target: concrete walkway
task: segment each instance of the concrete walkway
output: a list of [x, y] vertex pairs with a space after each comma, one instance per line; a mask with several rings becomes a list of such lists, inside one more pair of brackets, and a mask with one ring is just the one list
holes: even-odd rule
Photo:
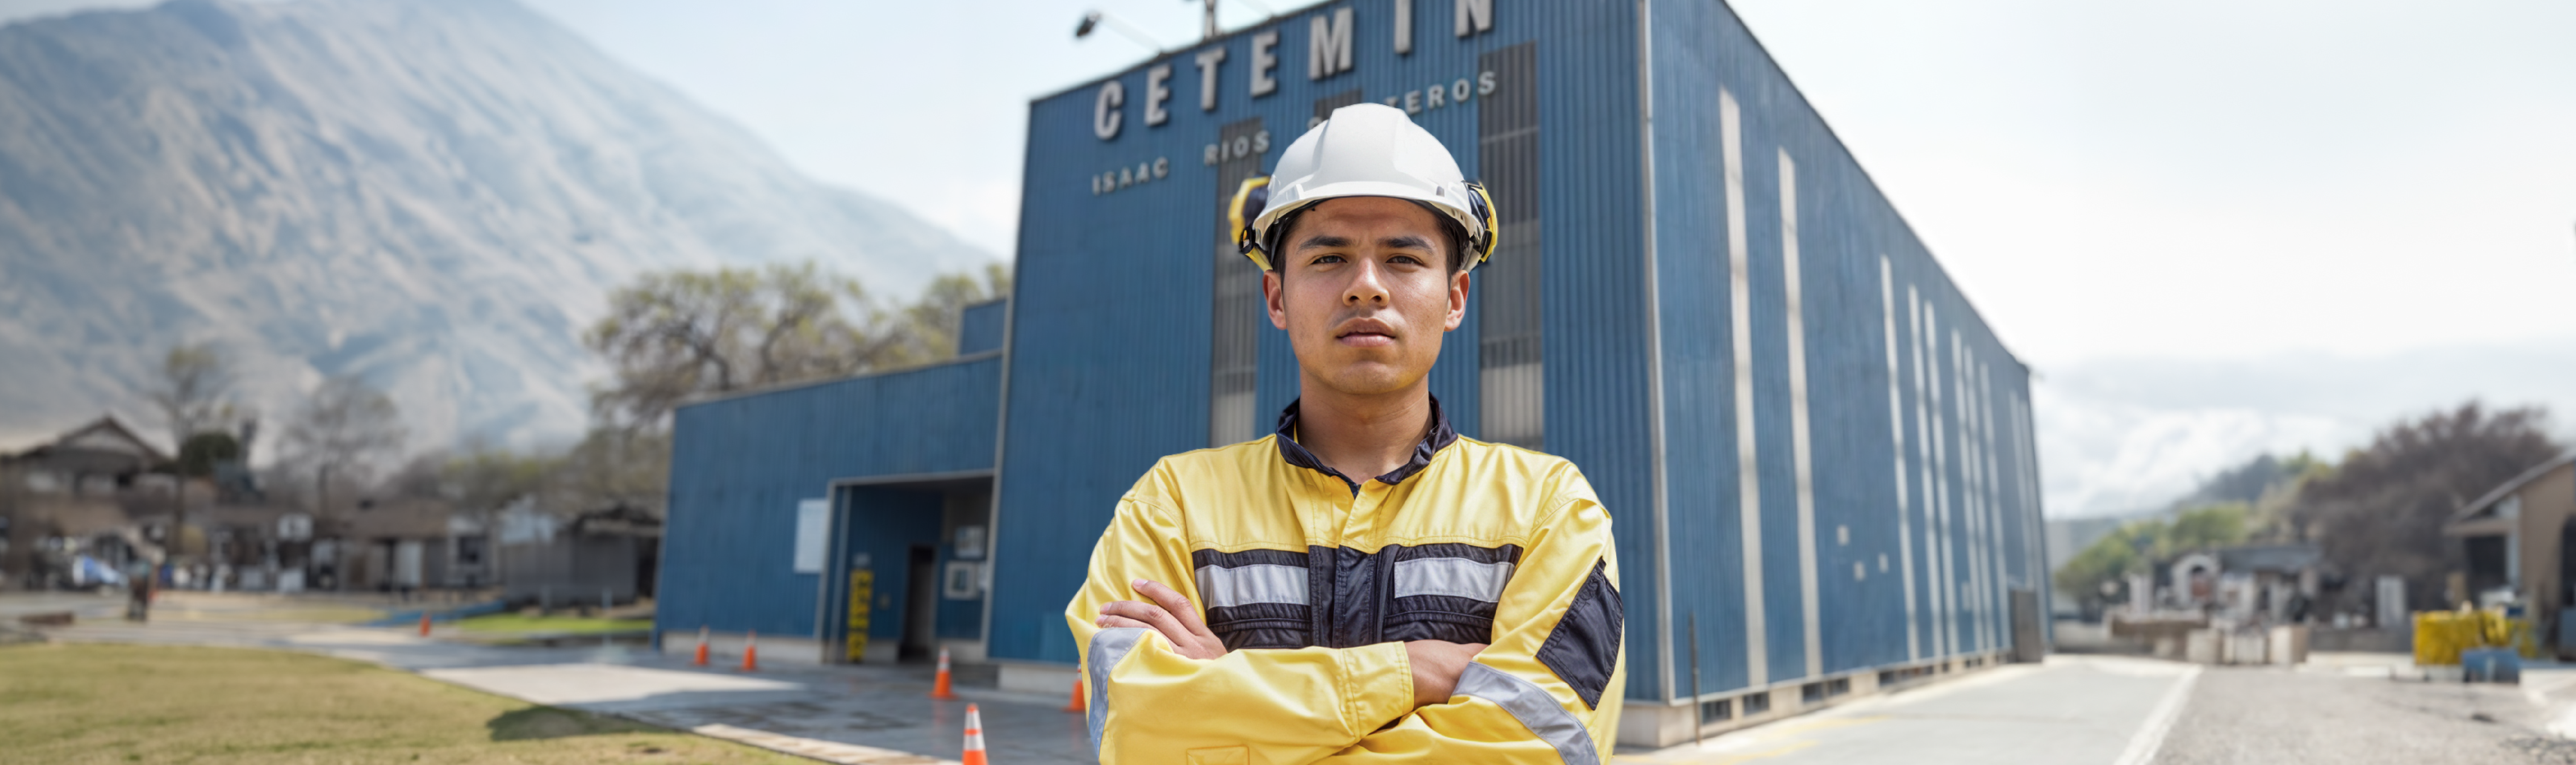
[[752, 674], [726, 668], [697, 668], [646, 649], [616, 645], [548, 648], [488, 646], [419, 638], [412, 630], [236, 619], [159, 618], [144, 625], [86, 615], [102, 613], [70, 598], [49, 598], [45, 610], [78, 610], [86, 616], [72, 627], [43, 630], [57, 641], [211, 646], [294, 650], [371, 663], [533, 703], [604, 713], [834, 762], [871, 764], [952, 762], [960, 756], [965, 704], [980, 704], [988, 750], [995, 761], [1014, 763], [1092, 763], [1083, 716], [1060, 711], [1066, 699], [958, 687], [959, 701], [929, 700], [933, 670], [926, 666], [867, 667], [770, 665]]
[[1737, 763], [1755, 760], [1782, 765], [1833, 765], [1901, 762], [1910, 765], [2008, 765], [2016, 763], [2079, 765], [2144, 765], [2151, 761], [2202, 670], [2189, 665], [2154, 660], [2060, 655], [2038, 665], [2009, 665], [1953, 680], [1864, 699], [1818, 712], [1658, 751], [1623, 753], [1615, 760], [1644, 763]]

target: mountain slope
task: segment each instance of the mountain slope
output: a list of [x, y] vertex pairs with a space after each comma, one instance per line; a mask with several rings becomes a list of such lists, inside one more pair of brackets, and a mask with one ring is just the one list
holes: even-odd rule
[[144, 415], [138, 394], [163, 350], [180, 339], [213, 339], [241, 363], [246, 394], [273, 422], [292, 410], [297, 393], [327, 374], [356, 373], [394, 392], [422, 447], [471, 435], [518, 443], [567, 436], [582, 426], [584, 384], [599, 376], [577, 333], [602, 310], [606, 290], [642, 269], [811, 260], [860, 278], [879, 294], [906, 296], [938, 272], [979, 267], [995, 258], [885, 202], [804, 178], [747, 132], [604, 56], [576, 36], [509, 0], [317, 0], [255, 4], [178, 0], [144, 11], [91, 13], [0, 27], [0, 400], [0, 432], [24, 435], [81, 420], [106, 407]]

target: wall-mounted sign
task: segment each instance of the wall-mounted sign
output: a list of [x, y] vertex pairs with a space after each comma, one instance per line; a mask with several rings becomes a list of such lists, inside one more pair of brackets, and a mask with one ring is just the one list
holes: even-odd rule
[[[1352, 7], [1321, 9], [1306, 17], [1302, 25], [1292, 22], [1244, 35], [1249, 54], [1243, 64], [1245, 85], [1251, 98], [1265, 98], [1278, 92], [1277, 76], [1282, 67], [1282, 29], [1301, 30], [1306, 35], [1302, 62], [1309, 81], [1326, 80], [1355, 70], [1354, 45], [1366, 29], [1387, 29], [1394, 54], [1407, 57], [1414, 51], [1414, 1], [1394, 0], [1384, 27], [1364, 26], [1378, 21], [1357, 19]], [[1150, 129], [1168, 124], [1175, 91], [1188, 92], [1187, 84], [1176, 88], [1178, 57], [1147, 68], [1140, 97], [1131, 99], [1125, 82], [1115, 78], [1101, 83], [1095, 92], [1092, 131], [1099, 141], [1112, 141], [1121, 136], [1130, 100], [1138, 102], [1143, 123]], [[1215, 111], [1228, 52], [1222, 44], [1189, 54], [1201, 111]], [[1461, 41], [1493, 30], [1493, 0], [1451, 0], [1453, 35]], [[1435, 83], [1384, 101], [1412, 113], [1465, 101], [1467, 91], [1453, 83]], [[1490, 71], [1479, 76], [1477, 95], [1490, 93], [1493, 87]], [[1094, 178], [1094, 194], [1105, 193], [1101, 179]], [[1293, 55], [1299, 48], [1292, 44], [1286, 48]], [[1110, 191], [1133, 182], [1110, 187]]]

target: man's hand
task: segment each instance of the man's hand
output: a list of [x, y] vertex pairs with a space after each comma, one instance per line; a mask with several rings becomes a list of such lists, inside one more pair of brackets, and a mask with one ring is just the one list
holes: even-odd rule
[[[1135, 590], [1152, 601], [1115, 601], [1104, 605], [1095, 623], [1102, 628], [1136, 627], [1151, 628], [1163, 635], [1183, 657], [1195, 659], [1216, 659], [1227, 653], [1222, 641], [1208, 630], [1192, 603], [1172, 588], [1150, 580], [1138, 579], [1131, 583]], [[1453, 685], [1456, 674], [1453, 670], [1450, 676]]]
[[1416, 708], [1447, 703], [1465, 667], [1474, 656], [1486, 648], [1488, 644], [1464, 644], [1435, 640], [1416, 640], [1404, 642], [1413, 680], [1414, 698]]

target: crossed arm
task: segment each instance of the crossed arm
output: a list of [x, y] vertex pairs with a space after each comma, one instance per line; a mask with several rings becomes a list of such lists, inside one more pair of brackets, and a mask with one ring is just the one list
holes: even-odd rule
[[[1175, 652], [1188, 659], [1214, 660], [1228, 653], [1221, 640], [1207, 628], [1192, 603], [1172, 588], [1152, 580], [1136, 579], [1130, 585], [1148, 601], [1113, 601], [1103, 605], [1094, 624], [1103, 628], [1136, 627], [1151, 629], [1170, 642]], [[1475, 655], [1487, 647], [1484, 643], [1465, 644], [1436, 640], [1416, 640], [1403, 643], [1412, 681], [1414, 708], [1446, 703], [1452, 695], [1459, 678]]]
[[1177, 518], [1130, 495], [1095, 548], [1086, 581], [1065, 614], [1083, 658], [1091, 699], [1091, 734], [1103, 762], [1224, 761], [1200, 749], [1247, 749], [1251, 762], [1465, 761], [1519, 763], [1599, 763], [1615, 731], [1625, 672], [1619, 657], [1619, 611], [1607, 516], [1585, 491], [1572, 497], [1523, 544], [1524, 553], [1498, 605], [1490, 644], [1410, 641], [1337, 648], [1227, 650], [1205, 625], [1199, 608], [1170, 583], [1193, 583], [1192, 559]]

